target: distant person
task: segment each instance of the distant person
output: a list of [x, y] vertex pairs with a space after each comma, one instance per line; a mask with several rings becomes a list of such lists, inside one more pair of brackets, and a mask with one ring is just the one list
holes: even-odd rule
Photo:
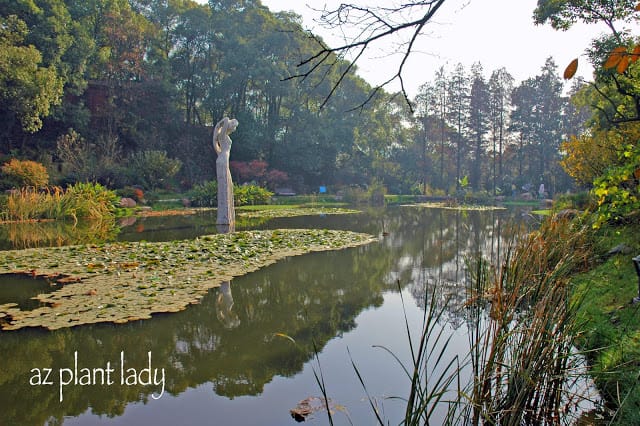
[[544, 183], [541, 183], [539, 187], [538, 194], [539, 192], [539, 197], [540, 199], [544, 199], [545, 197], [546, 196]]

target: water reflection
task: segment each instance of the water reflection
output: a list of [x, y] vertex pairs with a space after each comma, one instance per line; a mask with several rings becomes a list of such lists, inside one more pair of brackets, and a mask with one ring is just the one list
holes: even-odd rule
[[233, 310], [234, 303], [231, 288], [231, 281], [223, 281], [218, 290], [218, 295], [216, 301], [216, 312], [218, 320], [222, 323], [225, 328], [230, 329], [236, 328], [240, 324], [240, 320], [237, 314]]
[[[467, 298], [467, 265], [479, 256], [488, 260], [493, 265], [498, 265], [501, 249], [523, 229], [515, 223], [513, 216], [501, 211], [463, 211], [429, 210], [407, 207], [416, 211], [412, 213], [421, 216], [410, 229], [419, 234], [412, 238], [407, 235], [400, 235], [402, 244], [395, 244], [401, 253], [398, 262], [387, 281], [397, 281], [406, 283], [418, 306], [425, 308], [426, 296], [436, 292], [436, 301], [440, 304], [439, 308], [447, 304], [446, 315], [450, 324], [457, 328], [463, 324], [466, 314], [463, 308]], [[408, 247], [407, 242], [415, 244]]]
[[78, 223], [62, 221], [10, 223], [0, 225], [0, 250], [33, 248], [34, 247], [58, 246], [91, 243], [96, 243], [115, 240], [119, 231], [114, 222], [108, 221], [83, 221]]
[[[64, 387], [64, 400], [59, 401], [59, 383], [30, 385], [34, 369], [50, 368], [53, 372], [72, 367], [76, 351], [82, 367], [97, 368], [111, 362], [117, 370], [123, 352], [128, 366], [142, 368], [148, 364], [148, 353], [152, 352], [154, 368], [164, 368], [166, 377], [165, 393], [179, 397], [187, 390], [208, 384], [216, 395], [231, 398], [263, 394], [266, 384], [278, 377], [295, 378], [314, 355], [314, 342], [321, 349], [331, 340], [357, 327], [355, 319], [362, 312], [382, 305], [385, 293], [396, 290], [398, 281], [409, 289], [419, 304], [423, 302], [425, 290], [436, 284], [453, 307], [448, 314], [457, 328], [461, 325], [458, 311], [465, 298], [458, 285], [464, 276], [464, 257], [480, 252], [493, 256], [503, 238], [500, 233], [507, 218], [500, 212], [459, 212], [406, 207], [374, 210], [358, 215], [294, 218], [270, 221], [264, 227], [320, 227], [361, 231], [381, 236], [381, 242], [337, 252], [316, 253], [287, 259], [262, 270], [226, 283], [206, 296], [200, 304], [179, 313], [157, 315], [151, 320], [119, 325], [103, 324], [49, 332], [30, 330], [0, 333], [0, 353], [5, 363], [0, 372], [0, 394], [4, 408], [0, 418], [1, 424], [29, 424], [62, 423], [66, 416], [78, 416], [89, 410], [97, 415], [120, 416], [130, 403], [150, 400], [160, 390], [153, 386], [121, 385], [117, 380], [111, 385], [68, 385]], [[210, 225], [188, 226], [187, 234], [210, 233]], [[177, 237], [176, 225], [186, 218], [175, 218], [170, 224], [172, 238]], [[390, 327], [377, 333], [398, 333], [398, 328]], [[354, 386], [352, 393], [360, 396], [362, 389]], [[234, 423], [221, 417], [218, 424]], [[296, 343], [283, 339], [280, 335], [290, 336]]]

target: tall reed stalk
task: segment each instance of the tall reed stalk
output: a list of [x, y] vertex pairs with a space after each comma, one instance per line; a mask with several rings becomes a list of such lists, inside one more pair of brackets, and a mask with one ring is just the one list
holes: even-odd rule
[[[401, 425], [413, 426], [435, 424], [451, 424], [456, 411], [457, 401], [456, 395], [460, 394], [462, 390], [460, 383], [460, 373], [462, 366], [458, 355], [448, 356], [449, 345], [453, 335], [445, 336], [445, 329], [441, 323], [447, 307], [446, 302], [439, 307], [437, 301], [438, 294], [435, 287], [431, 292], [425, 294], [425, 308], [423, 315], [419, 339], [416, 346], [408, 319], [401, 287], [398, 281], [399, 292], [402, 302], [406, 334], [412, 362], [408, 364], [403, 363], [399, 356], [385, 346], [373, 346], [382, 349], [391, 355], [401, 368], [409, 383], [409, 395], [405, 397], [390, 397], [394, 399], [401, 399], [405, 404], [405, 413]], [[383, 419], [376, 403], [370, 395], [364, 380], [355, 362], [352, 359], [352, 365], [363, 388], [376, 417], [376, 421], [380, 425], [391, 424]], [[441, 404], [449, 404], [453, 409], [449, 410], [444, 419], [440, 418], [434, 421], [433, 417]], [[454, 396], [454, 404], [448, 398]]]
[[[576, 331], [576, 316], [577, 302], [570, 300], [568, 286], [569, 276], [588, 261], [589, 253], [584, 230], [568, 223], [549, 220], [542, 224], [541, 228], [509, 246], [500, 268], [493, 271], [485, 261], [479, 260], [474, 266], [470, 289], [472, 303], [470, 307], [470, 353], [473, 377], [468, 394], [467, 423], [474, 425], [487, 424], [513, 425], [530, 424], [558, 424], [569, 415], [567, 410], [578, 397], [572, 393], [571, 378], [575, 371], [572, 341]], [[487, 310], [482, 301], [487, 301], [489, 305]]]

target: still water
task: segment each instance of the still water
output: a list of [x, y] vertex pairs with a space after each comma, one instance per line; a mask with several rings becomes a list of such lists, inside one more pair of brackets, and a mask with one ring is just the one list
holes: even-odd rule
[[[441, 327], [453, 336], [449, 346], [452, 358], [457, 353], [464, 357], [468, 344], [465, 322], [465, 260], [481, 252], [488, 260], [496, 257], [511, 228], [510, 223], [523, 221], [520, 211], [458, 211], [409, 207], [389, 207], [354, 215], [298, 217], [243, 224], [249, 228], [331, 228], [366, 232], [380, 237], [379, 241], [363, 247], [293, 257], [225, 284], [209, 293], [200, 303], [180, 313], [156, 315], [153, 319], [120, 325], [91, 325], [55, 331], [27, 330], [0, 333], [0, 425], [177, 425], [294, 425], [289, 411], [306, 398], [323, 396], [314, 375], [322, 375], [332, 405], [335, 424], [374, 424], [375, 418], [366, 391], [389, 424], [399, 424], [405, 407], [399, 398], [408, 395], [409, 381], [401, 366], [387, 350], [408, 366], [411, 360], [404, 313], [414, 336], [418, 339], [425, 305], [425, 293], [436, 289], [437, 303], [450, 300]], [[211, 214], [190, 217], [152, 218], [128, 224], [116, 238], [124, 240], [165, 240], [194, 237], [215, 232]], [[15, 299], [16, 277], [0, 278], [0, 303]], [[312, 424], [328, 424], [326, 413], [319, 411], [306, 420]], [[28, 283], [25, 304], [40, 283]], [[356, 365], [367, 387], [365, 392], [352, 365]]]

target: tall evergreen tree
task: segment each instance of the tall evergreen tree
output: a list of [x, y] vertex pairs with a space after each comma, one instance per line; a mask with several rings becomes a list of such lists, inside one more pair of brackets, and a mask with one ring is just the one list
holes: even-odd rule
[[463, 65], [458, 63], [449, 78], [448, 85], [448, 96], [450, 107], [448, 113], [448, 120], [450, 124], [456, 131], [455, 138], [455, 148], [456, 190], [461, 189], [464, 156], [466, 152], [466, 136], [469, 99], [469, 78]]
[[508, 120], [511, 103], [511, 94], [513, 90], [514, 79], [504, 67], [493, 71], [489, 81], [489, 106], [490, 126], [492, 145], [492, 185], [493, 193], [496, 194], [496, 189], [498, 185], [503, 185], [508, 182], [504, 182], [503, 158], [505, 139], [505, 134], [508, 127]]
[[482, 65], [476, 62], [471, 69], [471, 85], [469, 97], [468, 128], [470, 137], [472, 142], [471, 146], [470, 178], [470, 183], [476, 190], [480, 190], [483, 186], [482, 175], [482, 167], [484, 162], [484, 158], [486, 139], [486, 135], [489, 129], [489, 87], [483, 75]]

